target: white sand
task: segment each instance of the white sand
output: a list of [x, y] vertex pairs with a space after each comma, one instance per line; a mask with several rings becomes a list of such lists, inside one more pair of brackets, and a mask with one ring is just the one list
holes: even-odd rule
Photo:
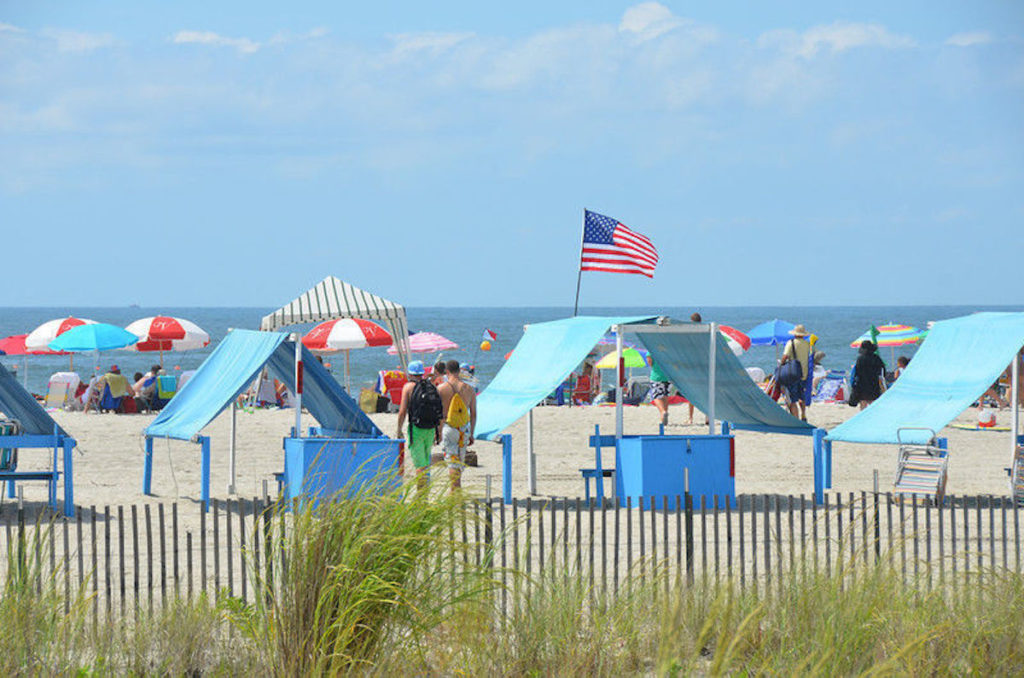
[[[80, 443], [75, 456], [75, 503], [82, 507], [178, 500], [184, 516], [193, 517], [200, 493], [200, 450], [197, 444], [160, 440], [155, 444], [152, 497], [142, 495], [143, 457], [143, 430], [154, 416], [56, 412], [54, 417]], [[578, 469], [593, 466], [594, 456], [586, 441], [597, 423], [606, 433], [614, 432], [614, 407], [542, 407], [534, 410], [539, 496], [583, 496], [583, 483]], [[737, 433], [737, 493], [810, 494], [813, 490], [811, 437], [741, 432]], [[966, 431], [949, 428], [941, 433], [949, 438], [950, 458], [947, 494], [1004, 494], [1008, 493], [1009, 433]], [[247, 499], [261, 494], [264, 480], [274, 490], [273, 474], [283, 469], [282, 438], [294, 421], [292, 410], [266, 410], [253, 413], [238, 412], [238, 495]], [[895, 446], [836, 444], [834, 449], [833, 492], [872, 491], [874, 469], [879, 471], [881, 491], [890, 490], [898, 454]], [[215, 498], [227, 499], [230, 413], [226, 412], [203, 431], [212, 437], [211, 493]], [[465, 485], [482, 495], [489, 475], [494, 496], [501, 493], [501, 446], [482, 441], [476, 444], [480, 465], [465, 472]], [[527, 497], [526, 417], [508, 429], [513, 438], [513, 496]], [[656, 432], [657, 412], [650, 406], [625, 408], [626, 433]], [[830, 429], [856, 412], [846, 405], [815, 405], [809, 409], [810, 422]], [[24, 450], [20, 458], [20, 468], [46, 468], [49, 453], [42, 450]], [[40, 506], [46, 500], [43, 483], [23, 483], [26, 501]], [[395, 415], [381, 414], [372, 417], [387, 434], [394, 431]], [[702, 433], [707, 427], [670, 425], [668, 433]], [[685, 406], [671, 408], [671, 423], [685, 420]], [[959, 419], [967, 424], [976, 421], [976, 410], [967, 410]], [[999, 425], [1009, 424], [1009, 411], [998, 412]], [[613, 451], [605, 450], [604, 465], [614, 465]], [[439, 467], [433, 474], [443, 479], [445, 471]], [[314, 423], [312, 417], [304, 415], [304, 426]]]

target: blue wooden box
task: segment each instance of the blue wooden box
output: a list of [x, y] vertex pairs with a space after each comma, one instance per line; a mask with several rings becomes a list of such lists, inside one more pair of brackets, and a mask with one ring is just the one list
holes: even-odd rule
[[685, 469], [689, 469], [689, 490], [695, 506], [699, 507], [701, 496], [706, 496], [707, 505], [712, 506], [714, 496], [719, 496], [719, 506], [723, 505], [726, 496], [735, 507], [735, 488], [734, 437], [730, 435], [652, 436], [625, 436], [616, 443], [616, 488], [620, 503], [624, 507], [628, 496], [636, 507], [643, 496], [645, 506], [650, 506], [653, 499], [655, 507], [662, 508], [666, 496], [670, 508], [675, 506], [676, 497], [685, 495]]
[[284, 439], [285, 460], [284, 471], [284, 496], [290, 501], [301, 498], [329, 498], [344, 492], [344, 496], [351, 496], [368, 483], [373, 483], [382, 489], [396, 487], [400, 484], [399, 451], [399, 440], [384, 438], [301, 438], [289, 437]]

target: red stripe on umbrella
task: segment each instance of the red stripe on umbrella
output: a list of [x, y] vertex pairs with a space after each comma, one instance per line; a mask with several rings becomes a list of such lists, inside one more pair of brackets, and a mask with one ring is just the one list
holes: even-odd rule
[[37, 327], [26, 336], [25, 342], [26, 348], [30, 353], [41, 352], [47, 352], [49, 344], [62, 334], [75, 327], [87, 324], [96, 324], [94, 320], [73, 317], [69, 317], [54, 319], [46, 322]]
[[751, 345], [751, 340], [749, 336], [741, 331], [726, 325], [718, 325], [719, 332], [725, 337], [727, 343], [734, 354], [738, 355], [749, 349]]
[[185, 319], [165, 316], [156, 316], [136, 320], [126, 327], [128, 331], [139, 337], [139, 342], [130, 348], [143, 352], [160, 351], [178, 351], [191, 350], [206, 347], [210, 342], [209, 334], [193, 322]]
[[302, 339], [303, 346], [311, 350], [326, 352], [378, 346], [390, 346], [393, 342], [391, 337], [385, 329], [369, 320], [346, 318], [331, 320], [321, 323], [308, 332]]

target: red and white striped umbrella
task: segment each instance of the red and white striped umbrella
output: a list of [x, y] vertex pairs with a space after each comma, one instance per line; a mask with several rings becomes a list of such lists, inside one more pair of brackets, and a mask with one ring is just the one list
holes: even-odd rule
[[95, 320], [72, 317], [66, 317], [48, 321], [35, 328], [25, 338], [26, 349], [30, 352], [49, 352], [49, 344], [66, 331], [78, 326], [88, 324], [96, 324]]
[[734, 354], [739, 355], [749, 349], [751, 345], [751, 340], [749, 336], [742, 332], [730, 326], [724, 325], [718, 325], [719, 331]]
[[182, 351], [203, 348], [210, 343], [209, 334], [193, 322], [185, 319], [165, 316], [156, 316], [136, 320], [127, 326], [126, 330], [139, 337], [139, 342], [128, 348], [143, 352], [162, 351]]
[[[454, 342], [438, 334], [430, 332], [418, 332], [409, 336], [410, 351], [414, 353], [434, 353], [449, 350], [457, 349], [458, 345]], [[398, 353], [394, 346], [393, 346], [387, 350], [389, 354], [394, 355]]]
[[348, 318], [325, 321], [316, 326], [303, 337], [302, 342], [305, 347], [311, 350], [319, 352], [329, 352], [379, 346], [391, 346], [393, 342], [391, 337], [384, 328], [368, 320]]

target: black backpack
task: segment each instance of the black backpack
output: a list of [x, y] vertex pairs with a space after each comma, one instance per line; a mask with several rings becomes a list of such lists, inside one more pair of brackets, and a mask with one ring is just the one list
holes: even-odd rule
[[435, 429], [441, 421], [443, 411], [441, 398], [437, 389], [429, 379], [423, 378], [417, 382], [411, 394], [408, 411], [410, 423], [414, 426], [421, 429]]

